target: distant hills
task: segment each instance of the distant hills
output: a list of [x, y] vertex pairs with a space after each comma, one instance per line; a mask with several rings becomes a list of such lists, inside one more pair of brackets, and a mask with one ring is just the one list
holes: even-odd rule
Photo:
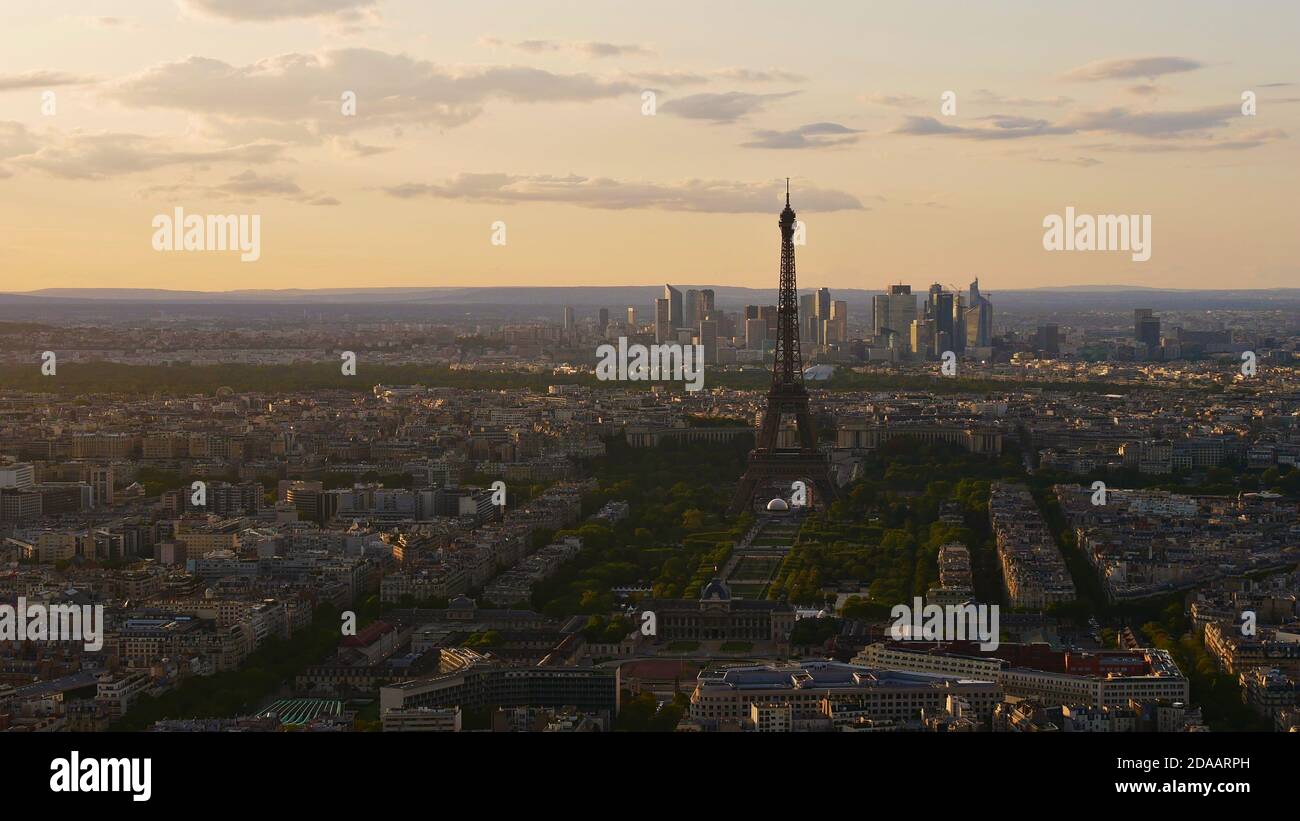
[[[254, 289], [215, 292], [153, 289], [109, 288], [50, 288], [20, 293], [0, 293], [0, 305], [42, 307], [102, 305], [109, 302], [151, 305], [379, 306], [389, 304], [443, 306], [557, 307], [569, 305], [580, 308], [636, 306], [639, 311], [651, 311], [654, 299], [662, 295], [663, 284], [630, 286], [386, 288]], [[1078, 285], [1009, 290], [988, 289], [986, 279], [984, 292], [993, 298], [995, 309], [1115, 310], [1126, 307], [1148, 307], [1159, 310], [1300, 308], [1300, 288], [1272, 289], [1191, 290], [1122, 285]], [[773, 304], [777, 289], [672, 283], [679, 290], [713, 288], [718, 305], [732, 310], [747, 304]], [[847, 301], [852, 305], [867, 305], [880, 290], [831, 288], [833, 298]], [[914, 286], [914, 293], [923, 295], [926, 286]]]

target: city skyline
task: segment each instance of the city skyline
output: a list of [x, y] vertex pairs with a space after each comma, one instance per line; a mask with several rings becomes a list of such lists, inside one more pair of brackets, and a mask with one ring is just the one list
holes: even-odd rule
[[[58, 2], [12, 11], [0, 39], [0, 218], [5, 219], [6, 290], [102, 286], [223, 291], [257, 287], [456, 286], [614, 285], [674, 280], [754, 287], [771, 279], [770, 219], [789, 175], [808, 233], [799, 253], [808, 279], [831, 289], [985, 277], [1001, 289], [1113, 284], [1206, 289], [1284, 287], [1296, 281], [1297, 239], [1287, 223], [1296, 177], [1297, 80], [1286, 34], [1300, 11], [1279, 7], [1270, 26], [1208, 3], [1099, 4], [1096, 14], [1012, 2], [989, 10], [937, 2], [926, 11], [842, 4], [788, 16], [775, 4], [755, 5], [742, 43], [682, 34], [681, 19], [696, 20], [693, 32], [726, 31], [727, 10], [668, 4], [638, 11], [580, 4], [560, 14], [500, 8], [415, 9], [387, 0], [295, 4], [296, 13], [216, 0], [147, 0], [122, 17], [97, 17], [94, 3]], [[150, 247], [151, 219], [181, 206], [190, 214], [259, 214], [263, 252], [255, 263], [224, 253], [158, 253]], [[1073, 208], [1084, 214], [1150, 215], [1152, 256], [1138, 263], [1127, 253], [1044, 251], [1044, 219]], [[341, 113], [340, 96], [355, 93], [355, 116]], [[642, 114], [645, 91], [656, 93], [655, 116]], [[490, 242], [497, 221], [509, 229], [505, 245]], [[1254, 115], [1241, 111], [1247, 90], [1258, 98]], [[940, 108], [951, 90], [956, 111]]]

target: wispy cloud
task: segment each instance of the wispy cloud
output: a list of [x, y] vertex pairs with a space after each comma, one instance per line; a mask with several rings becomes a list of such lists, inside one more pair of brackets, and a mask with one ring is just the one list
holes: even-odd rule
[[295, 19], [321, 19], [351, 24], [374, 21], [379, 0], [181, 0], [182, 6], [202, 15], [235, 22], [265, 22]]
[[14, 163], [68, 179], [101, 179], [114, 176], [150, 171], [166, 167], [226, 163], [246, 165], [271, 163], [282, 158], [284, 145], [263, 143], [206, 149], [177, 148], [175, 140], [129, 133], [75, 133], [61, 134], [52, 132], [43, 136], [37, 150], [15, 157]]
[[1005, 115], [995, 115], [974, 120], [975, 126], [950, 125], [930, 116], [908, 116], [900, 126], [895, 129], [893, 133], [917, 136], [947, 135], [976, 140], [1001, 140], [1073, 133], [1072, 130], [1053, 125], [1047, 120]]
[[1105, 59], [1088, 63], [1065, 72], [1063, 78], [1071, 81], [1088, 82], [1115, 79], [1154, 78], [1162, 75], [1192, 71], [1204, 67], [1203, 63], [1190, 59], [1172, 56], [1152, 56], [1147, 57]]
[[742, 143], [743, 147], [770, 149], [791, 149], [824, 148], [848, 145], [857, 141], [862, 132], [833, 122], [821, 122], [804, 125], [798, 128], [784, 131], [774, 130], [756, 130], [752, 141]]
[[913, 107], [925, 102], [922, 98], [908, 94], [886, 94], [878, 92], [859, 96], [859, 100], [866, 103], [888, 107], [901, 108]]
[[600, 41], [575, 41], [534, 39], [509, 42], [493, 37], [484, 37], [479, 41], [488, 46], [510, 48], [530, 54], [567, 51], [589, 58], [602, 58], [636, 56], [652, 56], [656, 53], [649, 47], [637, 44], [622, 44]]
[[789, 82], [801, 82], [807, 79], [803, 75], [779, 69], [753, 69], [734, 67], [708, 71], [699, 71], [655, 70], [631, 72], [627, 76], [642, 82], [663, 86], [695, 85], [718, 81], [758, 84]]
[[[627, 81], [611, 81], [580, 73], [565, 74], [518, 66], [482, 66], [453, 69], [404, 55], [362, 48], [330, 50], [319, 54], [286, 54], [239, 66], [200, 56], [161, 64], [117, 82], [104, 93], [112, 100], [131, 107], [169, 109], [191, 113], [218, 131], [228, 130], [247, 138], [259, 136], [275, 139], [308, 139], [366, 128], [427, 124], [457, 126], [476, 118], [490, 100], [504, 100], [517, 103], [592, 101], [638, 92], [642, 87]], [[356, 93], [358, 116], [340, 116], [340, 94], [345, 89]]]
[[340, 204], [336, 198], [320, 193], [310, 193], [303, 190], [291, 177], [279, 175], [262, 175], [250, 170], [229, 177], [221, 183], [210, 185], [191, 183], [182, 183], [148, 187], [138, 193], [142, 198], [151, 199], [201, 198], [250, 202], [269, 197], [289, 200], [315, 206], [331, 206]]
[[893, 133], [915, 136], [945, 136], [977, 140], [1003, 140], [1091, 133], [1104, 133], [1163, 141], [1186, 140], [1187, 150], [1216, 150], [1229, 144], [1243, 148], [1256, 146], [1272, 140], [1286, 138], [1280, 130], [1253, 132], [1254, 136], [1232, 138], [1214, 137], [1213, 132], [1241, 120], [1239, 108], [1233, 103], [1192, 109], [1159, 111], [1136, 110], [1121, 106], [1074, 113], [1055, 122], [1047, 120], [1004, 115], [998, 115], [966, 121], [973, 124], [951, 124], [932, 117], [909, 116]]
[[1058, 107], [1066, 105], [1072, 102], [1072, 98], [1064, 96], [1056, 96], [1045, 98], [1034, 98], [1018, 96], [1008, 97], [987, 89], [977, 89], [971, 93], [970, 98], [975, 103], [987, 105], [996, 105], [1010, 107]]
[[[541, 175], [522, 176], [499, 173], [465, 173], [436, 184], [408, 183], [386, 187], [385, 192], [394, 197], [406, 199], [426, 197], [505, 204], [536, 202], [565, 203], [589, 208], [610, 210], [649, 209], [709, 213], [768, 213], [780, 205], [785, 185], [782, 181], [750, 182], [693, 179], [671, 183], [661, 183], [585, 177], [576, 175], [561, 176]], [[857, 197], [842, 191], [800, 184], [798, 196], [800, 208], [812, 211], [862, 210], [863, 206]]]
[[30, 71], [16, 74], [0, 74], [0, 91], [23, 90], [27, 89], [89, 84], [95, 82], [94, 78], [86, 76], [56, 71]]
[[797, 94], [797, 91], [773, 93], [753, 93], [732, 91], [723, 93], [700, 93], [668, 101], [659, 108], [662, 112], [689, 119], [699, 119], [719, 123], [730, 123], [762, 110], [771, 102]]

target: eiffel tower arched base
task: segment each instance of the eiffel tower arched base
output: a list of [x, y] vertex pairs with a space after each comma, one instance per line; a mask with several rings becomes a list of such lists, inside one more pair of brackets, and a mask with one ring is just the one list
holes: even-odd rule
[[729, 515], [736, 515], [755, 508], [755, 503], [760, 502], [765, 505], [769, 499], [755, 499], [758, 493], [764, 486], [775, 485], [783, 489], [781, 496], [788, 499], [792, 483], [797, 480], [808, 483], [810, 496], [809, 507], [816, 509], [824, 508], [840, 497], [839, 490], [831, 476], [829, 463], [824, 455], [818, 452], [768, 452], [756, 451], [751, 454], [748, 466], [739, 483], [728, 511]]

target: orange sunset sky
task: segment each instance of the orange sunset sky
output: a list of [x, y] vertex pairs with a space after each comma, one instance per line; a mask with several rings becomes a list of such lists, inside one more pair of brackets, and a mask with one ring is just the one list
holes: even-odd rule
[[[879, 289], [894, 281], [965, 283], [974, 275], [989, 289], [1113, 283], [1178, 288], [1300, 287], [1295, 203], [1300, 186], [1299, 5], [1293, 3], [789, 2], [416, 2], [412, 0], [145, 0], [94, 2], [8, 0], [0, 21], [0, 291], [57, 287], [228, 289], [402, 286], [650, 284], [668, 281], [769, 287], [776, 271], [776, 216], [786, 175], [808, 239], [799, 256], [800, 285]], [[161, 253], [151, 249], [151, 218], [181, 205], [187, 212], [261, 214], [261, 258], [250, 264], [223, 253]], [[1135, 264], [1127, 253], [1049, 253], [1042, 248], [1043, 218], [1069, 206], [1082, 213], [1150, 214], [1153, 228], [1151, 260]], [[497, 219], [508, 225], [505, 247], [488, 241]], [[345, 91], [356, 93], [356, 116], [340, 111]], [[1256, 95], [1256, 114], [1241, 113], [1246, 91]], [[945, 91], [955, 93], [956, 112], [940, 110]], [[642, 113], [645, 91], [655, 93], [655, 114]]]

